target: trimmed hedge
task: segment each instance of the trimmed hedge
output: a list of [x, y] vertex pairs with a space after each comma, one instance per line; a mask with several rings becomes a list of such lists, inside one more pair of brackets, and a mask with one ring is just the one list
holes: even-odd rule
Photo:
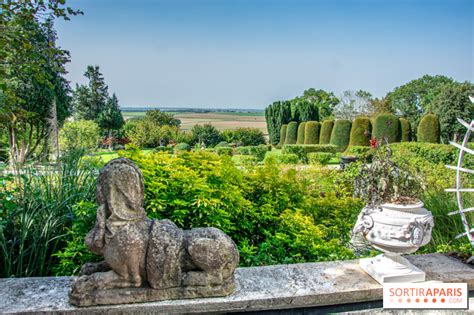
[[297, 122], [291, 122], [288, 124], [287, 131], [285, 140], [285, 144], [296, 144], [297, 140], [297, 136], [298, 126]]
[[343, 154], [345, 156], [352, 156], [356, 157], [365, 161], [371, 161], [373, 156], [375, 152], [375, 150], [370, 147], [366, 146], [349, 146]]
[[325, 152], [312, 152], [307, 154], [309, 164], [318, 165], [325, 165], [329, 164], [329, 162], [334, 156], [334, 154], [333, 153]]
[[319, 122], [315, 121], [307, 121], [305, 127], [305, 131], [304, 144], [319, 144], [319, 140], [320, 134], [321, 125]]
[[290, 154], [278, 152], [267, 152], [267, 153], [265, 157], [264, 162], [268, 160], [269, 159], [275, 159], [275, 161], [279, 164], [297, 164], [299, 160], [298, 155], [294, 154]]
[[401, 130], [401, 142], [409, 142], [411, 139], [411, 128], [410, 123], [407, 119], [403, 118], [399, 118]]
[[436, 143], [440, 143], [440, 126], [438, 117], [434, 114], [425, 114], [422, 118], [418, 126], [417, 131], [417, 142]]
[[332, 120], [324, 120], [322, 124], [320, 134], [319, 144], [328, 144], [330, 143], [332, 130], [334, 125], [334, 121]]
[[285, 154], [296, 154], [301, 162], [306, 163], [308, 162], [307, 154], [313, 152], [323, 152], [336, 153], [336, 151], [337, 147], [333, 145], [323, 145], [320, 144], [316, 145], [284, 145], [282, 151]]
[[458, 150], [454, 146], [443, 144], [428, 143], [416, 142], [406, 142], [402, 143], [397, 143], [390, 145], [394, 158], [408, 158], [414, 155], [423, 159], [431, 163], [439, 164], [437, 163], [453, 165], [457, 162]]
[[285, 144], [287, 129], [288, 124], [285, 124], [281, 126], [280, 133], [280, 140], [277, 146], [280, 147], [281, 147]]
[[341, 152], [345, 151], [349, 144], [351, 129], [352, 124], [351, 121], [345, 119], [335, 120], [334, 126], [332, 130], [330, 144], [335, 145], [337, 148], [337, 152]]
[[372, 126], [369, 118], [360, 116], [361, 117], [356, 117], [353, 123], [350, 134], [350, 139], [349, 146], [369, 146], [369, 142], [371, 135]]
[[304, 144], [305, 134], [305, 128], [306, 122], [301, 122], [298, 127], [297, 138], [297, 144]]
[[389, 143], [399, 142], [401, 138], [401, 131], [400, 122], [399, 118], [392, 114], [381, 114], [376, 117], [372, 132], [373, 137], [379, 140], [383, 140], [386, 138]]

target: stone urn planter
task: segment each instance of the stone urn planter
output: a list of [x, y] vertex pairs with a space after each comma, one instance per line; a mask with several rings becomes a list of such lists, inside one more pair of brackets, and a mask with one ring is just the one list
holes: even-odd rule
[[366, 207], [361, 211], [354, 229], [354, 233], [361, 233], [370, 244], [374, 248], [384, 253], [372, 258], [360, 259], [360, 266], [371, 276], [380, 283], [395, 282], [416, 282], [425, 281], [425, 273], [413, 265], [406, 259], [401, 256], [403, 254], [410, 254], [416, 252], [418, 248], [429, 243], [431, 239], [431, 233], [434, 226], [433, 218], [431, 212], [424, 208], [422, 202], [418, 202], [411, 204], [401, 204], [385, 203], [373, 208]]
[[346, 165], [350, 164], [351, 163], [355, 162], [359, 159], [357, 157], [353, 156], [341, 156], [340, 161], [340, 166], [341, 170], [344, 170]]

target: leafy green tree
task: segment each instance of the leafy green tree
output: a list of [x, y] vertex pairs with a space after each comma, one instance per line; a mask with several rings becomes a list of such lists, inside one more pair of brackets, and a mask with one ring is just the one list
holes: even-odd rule
[[209, 124], [205, 124], [203, 125], [195, 125], [191, 130], [192, 137], [191, 138], [191, 145], [199, 144], [199, 145], [203, 144], [207, 147], [212, 147], [214, 146], [223, 140], [221, 135], [217, 129], [213, 125]]
[[143, 118], [132, 122], [128, 122], [125, 126], [125, 133], [126, 137], [130, 140], [132, 144], [141, 148], [153, 148], [166, 145], [171, 141], [177, 139], [180, 132], [178, 127], [166, 125], [160, 126], [154, 122], [150, 119]]
[[371, 114], [375, 111], [372, 107], [372, 97], [371, 93], [362, 90], [356, 91], [348, 91], [343, 92], [339, 102], [336, 106], [334, 111], [335, 115], [338, 119], [347, 119], [352, 121], [358, 116], [366, 116]]
[[91, 150], [97, 147], [99, 143], [100, 139], [100, 129], [97, 123], [93, 121], [89, 120], [80, 120], [76, 121], [66, 122], [60, 131], [59, 136], [60, 146], [63, 151], [79, 150], [82, 149]]
[[443, 76], [438, 75], [434, 76], [426, 75], [418, 79], [413, 80], [401, 86], [396, 88], [386, 96], [388, 102], [393, 113], [409, 120], [410, 124], [414, 127], [417, 125], [422, 115], [429, 110], [430, 105], [436, 97], [442, 90], [441, 87], [445, 85], [453, 83], [453, 79]]
[[157, 110], [148, 110], [145, 115], [145, 119], [148, 119], [160, 126], [168, 125], [171, 126], [179, 127], [181, 123], [181, 121], [173, 116], [172, 114], [164, 112], [161, 111], [156, 109]]
[[465, 127], [461, 126], [457, 121], [457, 117], [469, 122], [474, 118], [474, 104], [469, 100], [469, 96], [474, 94], [474, 85], [468, 81], [463, 83], [454, 83], [443, 87], [442, 91], [437, 96], [433, 101], [430, 109], [438, 116], [440, 124], [441, 136], [442, 141], [446, 143], [451, 140], [457, 141], [466, 132]]
[[2, 127], [6, 129], [8, 134], [10, 162], [15, 163], [23, 163], [29, 158], [42, 146], [44, 152], [48, 145], [48, 141], [51, 130], [51, 117], [55, 118], [54, 125], [59, 126], [70, 113], [69, 85], [64, 77], [65, 71], [64, 65], [69, 61], [69, 53], [56, 45], [57, 36], [53, 26], [53, 19], [59, 17], [69, 19], [68, 15], [74, 15], [80, 13], [64, 6], [65, 1], [5, 1], [1, 3], [0, 24], [0, 91], [3, 96], [0, 102], [0, 120]]
[[332, 116], [335, 106], [339, 103], [339, 99], [332, 92], [328, 92], [321, 89], [317, 90], [313, 88], [304, 91], [302, 98], [316, 104], [319, 110], [319, 120], [323, 121], [323, 120]]
[[[106, 131], [107, 136], [110, 138], [112, 137], [112, 132], [119, 130], [124, 126], [124, 120], [118, 104], [118, 99], [114, 93], [112, 97], [108, 99], [108, 100], [104, 109], [99, 115], [97, 120], [101, 129]], [[113, 145], [112, 141], [109, 141], [109, 145], [112, 146]]]
[[99, 66], [95, 66], [89, 65], [84, 75], [88, 80], [88, 85], [76, 85], [73, 95], [74, 114], [76, 119], [81, 119], [98, 121], [99, 116], [105, 109], [109, 98], [108, 87], [105, 83], [103, 75], [100, 71]]

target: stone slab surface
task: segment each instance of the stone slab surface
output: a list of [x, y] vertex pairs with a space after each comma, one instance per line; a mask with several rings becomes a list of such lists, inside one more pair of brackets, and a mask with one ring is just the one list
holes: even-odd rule
[[[0, 279], [0, 313], [5, 314], [108, 314], [197, 313], [220, 313], [283, 309], [333, 305], [382, 300], [382, 287], [359, 267], [357, 259], [349, 261], [342, 261], [243, 268], [238, 268], [236, 272], [236, 291], [228, 297], [185, 300], [177, 300], [107, 306], [75, 307], [68, 303], [68, 294], [73, 277]], [[426, 272], [427, 281], [431, 280], [447, 282], [467, 282], [470, 290], [474, 290], [474, 269], [454, 258], [438, 254], [427, 254], [406, 257], [415, 265]]]

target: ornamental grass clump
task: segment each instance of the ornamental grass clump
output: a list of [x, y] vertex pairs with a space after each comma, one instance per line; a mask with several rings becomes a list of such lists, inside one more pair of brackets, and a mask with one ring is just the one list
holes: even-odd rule
[[369, 207], [379, 207], [382, 203], [411, 204], [419, 201], [419, 196], [424, 187], [422, 177], [419, 175], [417, 170], [406, 168], [399, 165], [392, 161], [392, 150], [388, 144], [387, 139], [384, 146], [375, 138], [371, 140], [371, 145], [375, 150], [371, 164], [366, 164], [362, 166], [359, 173], [354, 182], [354, 195], [365, 201]]

